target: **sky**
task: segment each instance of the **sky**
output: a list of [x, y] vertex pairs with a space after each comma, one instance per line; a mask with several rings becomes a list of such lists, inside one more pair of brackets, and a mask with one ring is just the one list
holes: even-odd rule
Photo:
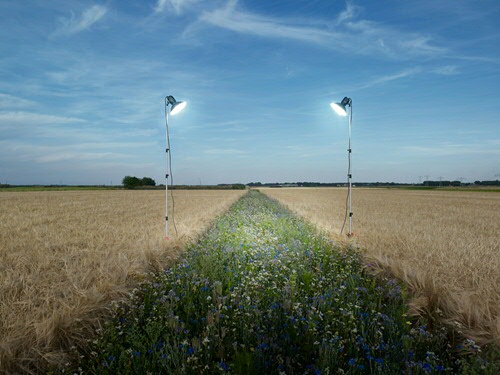
[[347, 180], [348, 117], [339, 117], [329, 106], [346, 96], [352, 99], [352, 182], [392, 181], [409, 183], [427, 180], [487, 180], [500, 179], [500, 1], [496, 0], [308, 0], [116, 0], [98, 1], [54, 0], [0, 0], [0, 184], [120, 184], [124, 176], [150, 177], [163, 184], [165, 179], [165, 95], [188, 102], [183, 112], [169, 118], [173, 184], [202, 184], [303, 181], [342, 182]]

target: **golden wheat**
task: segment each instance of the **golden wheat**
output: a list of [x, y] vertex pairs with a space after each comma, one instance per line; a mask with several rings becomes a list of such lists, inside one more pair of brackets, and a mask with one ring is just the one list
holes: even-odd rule
[[[483, 192], [437, 191], [426, 191], [383, 189], [367, 189], [355, 188], [353, 192], [353, 230], [355, 234], [353, 242], [361, 247], [372, 269], [384, 270], [404, 281], [409, 287], [413, 297], [410, 303], [413, 313], [427, 315], [453, 325], [457, 330], [481, 343], [500, 342], [500, 194]], [[334, 236], [340, 232], [345, 213], [346, 189], [332, 188], [284, 188], [280, 189], [260, 189], [266, 194], [277, 199], [294, 211]]]
[[170, 241], [165, 240], [164, 191], [89, 191], [47, 192], [1, 192], [0, 198], [0, 372], [35, 372], [52, 364], [60, 364], [67, 360], [67, 350], [72, 346], [84, 345], [86, 339], [90, 337], [109, 308], [111, 301], [124, 297], [148, 272], [164, 267], [177, 258], [185, 244], [193, 240], [208, 228], [209, 223], [242, 195], [244, 191], [175, 191], [175, 221], [178, 232], [176, 236], [172, 220], [172, 202], [169, 198]]

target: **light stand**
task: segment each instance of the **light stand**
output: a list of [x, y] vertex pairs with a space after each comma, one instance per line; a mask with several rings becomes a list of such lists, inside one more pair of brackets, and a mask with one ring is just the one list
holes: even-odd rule
[[[187, 103], [182, 101], [180, 102], [176, 101], [173, 96], [165, 96], [165, 109], [166, 131], [166, 173], [165, 196], [166, 202], [165, 213], [165, 239], [169, 241], [168, 228], [168, 189], [169, 175], [171, 175], [171, 170], [170, 147], [169, 137], [168, 130], [168, 122], [169, 114], [174, 115], [178, 113], [183, 110]], [[170, 111], [169, 108], [169, 103], [170, 105]]]
[[[345, 96], [340, 103], [332, 103], [330, 104], [332, 108], [338, 115], [343, 116], [347, 116], [346, 106], [349, 106], [350, 109], [349, 114], [349, 132], [348, 155], [348, 193], [349, 215], [349, 231], [347, 235], [349, 237], [355, 236], [352, 230], [352, 219], [353, 215], [352, 208], [352, 185], [351, 162], [351, 156], [352, 152], [351, 143], [352, 114], [352, 99]], [[343, 224], [341, 232], [342, 233], [344, 226]]]

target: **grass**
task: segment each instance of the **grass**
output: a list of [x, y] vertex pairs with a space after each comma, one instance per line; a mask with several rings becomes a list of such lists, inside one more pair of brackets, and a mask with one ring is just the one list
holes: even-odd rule
[[[0, 193], [0, 373], [44, 373], [47, 366], [67, 362], [69, 346], [86, 345], [86, 338], [91, 337], [103, 318], [109, 314], [111, 301], [126, 298], [129, 292], [152, 271], [160, 270], [176, 261], [186, 245], [202, 235], [216, 216], [226, 211], [243, 193], [239, 191], [174, 191], [176, 233], [172, 221], [169, 226], [171, 241], [165, 241], [165, 193], [161, 191], [116, 191], [70, 191], [6, 192]], [[170, 221], [174, 217], [170, 211]], [[171, 200], [168, 209], [173, 207]]]
[[[499, 287], [500, 261], [499, 253], [500, 245], [500, 195], [492, 193], [449, 192], [440, 190], [424, 191], [393, 189], [368, 189], [354, 188], [353, 193], [353, 228], [355, 235], [351, 243], [361, 247], [364, 256], [382, 272], [389, 274], [403, 282], [411, 292], [411, 313], [443, 322], [482, 345], [492, 343], [500, 344], [500, 291]], [[288, 189], [260, 189], [265, 193], [277, 199], [290, 209], [329, 233], [334, 238], [338, 238], [345, 211], [346, 189], [325, 188], [321, 189]]]
[[134, 373], [203, 374], [325, 374], [344, 373], [348, 374], [493, 373], [498, 369], [495, 364], [482, 358], [474, 342], [466, 341], [457, 345], [440, 329], [430, 331], [423, 322], [409, 320], [405, 304], [405, 290], [393, 279], [375, 280], [366, 273], [358, 253], [352, 248], [339, 248], [333, 241], [317, 233], [311, 225], [297, 218], [279, 204], [252, 190], [218, 220], [200, 241], [189, 249], [182, 262], [167, 270], [156, 274], [132, 294], [128, 302], [117, 305], [114, 318], [104, 326], [99, 338], [90, 342], [75, 368], [58, 369], [62, 372], [93, 374]]

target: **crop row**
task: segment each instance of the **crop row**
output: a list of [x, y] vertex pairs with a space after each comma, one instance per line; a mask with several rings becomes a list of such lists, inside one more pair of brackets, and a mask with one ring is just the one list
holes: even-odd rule
[[198, 243], [190, 248], [182, 262], [164, 272], [152, 276], [152, 280], [134, 292], [128, 302], [117, 306], [115, 316], [104, 328], [99, 338], [92, 342], [87, 353], [83, 354], [77, 372], [91, 373], [248, 374], [302, 374], [365, 373], [382, 374], [419, 373], [494, 372], [494, 364], [481, 358], [478, 346], [467, 340], [457, 348], [443, 331], [430, 332], [423, 323], [411, 322], [406, 314], [404, 290], [393, 280], [376, 280], [365, 273], [359, 254], [352, 248], [341, 249], [307, 223], [297, 218], [278, 203], [255, 191], [251, 192], [238, 201], [227, 214], [221, 217]]

